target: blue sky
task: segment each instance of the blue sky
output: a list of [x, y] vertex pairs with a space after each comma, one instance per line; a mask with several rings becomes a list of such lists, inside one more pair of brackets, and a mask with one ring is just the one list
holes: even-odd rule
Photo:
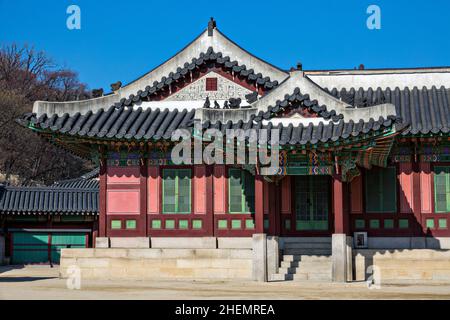
[[[450, 66], [450, 1], [446, 0], [394, 0], [290, 1], [283, 0], [261, 1], [230, 0], [226, 1], [177, 1], [129, 0], [125, 1], [89, 0], [0, 0], [0, 44], [26, 43], [44, 51], [59, 64], [77, 71], [81, 80], [91, 88], [104, 88], [108, 93], [110, 84], [119, 80], [125, 84], [147, 72], [177, 52], [204, 30], [210, 17], [215, 17], [219, 29], [240, 45], [257, 56], [277, 66], [287, 69], [301, 60], [305, 69], [351, 69], [362, 63], [368, 68]], [[366, 9], [371, 3], [381, 7], [381, 30], [369, 30], [366, 26]], [[66, 8], [73, 3], [81, 8], [81, 30], [68, 30], [66, 26]]]

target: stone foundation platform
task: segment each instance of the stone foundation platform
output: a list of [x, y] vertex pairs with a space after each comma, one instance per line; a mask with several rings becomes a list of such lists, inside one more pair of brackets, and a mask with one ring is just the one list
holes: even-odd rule
[[[373, 279], [378, 279], [383, 283], [409, 283], [425, 282], [450, 283], [450, 250], [414, 249], [388, 249], [384, 250], [380, 249], [366, 249], [362, 250], [354, 250], [354, 279], [358, 281], [363, 281], [369, 279], [370, 275]], [[373, 266], [371, 271], [370, 266]]]
[[91, 279], [133, 279], [137, 280], [162, 279], [235, 279], [252, 280], [252, 249], [246, 249], [126, 249], [110, 248], [104, 249], [98, 248], [96, 249], [63, 249], [61, 258], [60, 271], [60, 276], [64, 278], [68, 276], [67, 271], [69, 267], [76, 266], [80, 268], [82, 278]]

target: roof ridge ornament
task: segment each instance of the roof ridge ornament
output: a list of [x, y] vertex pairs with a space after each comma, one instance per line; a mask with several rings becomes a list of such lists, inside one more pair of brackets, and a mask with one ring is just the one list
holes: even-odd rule
[[209, 22], [208, 23], [208, 36], [213, 36], [213, 31], [216, 27], [216, 22], [214, 18], [212, 17], [211, 17]]

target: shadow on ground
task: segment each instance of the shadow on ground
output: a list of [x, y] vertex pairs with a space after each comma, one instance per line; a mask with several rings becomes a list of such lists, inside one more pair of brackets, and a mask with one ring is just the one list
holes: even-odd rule
[[13, 272], [17, 270], [21, 270], [26, 268], [26, 266], [24, 265], [9, 265], [7, 266], [0, 266], [0, 283], [4, 283], [25, 282], [37, 281], [42, 280], [55, 279], [58, 277], [46, 276], [19, 276], [21, 275], [16, 276], [13, 274], [8, 275], [7, 276], [8, 272]]
[[56, 279], [58, 277], [1, 277], [0, 275], [0, 283], [4, 283], [23, 282], [28, 282], [35, 281], [52, 279]]

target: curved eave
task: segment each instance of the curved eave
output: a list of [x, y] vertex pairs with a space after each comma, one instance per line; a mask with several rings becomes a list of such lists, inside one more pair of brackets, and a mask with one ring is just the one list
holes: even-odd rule
[[[402, 131], [396, 131], [393, 123], [389, 126], [384, 126], [377, 130], [370, 129], [368, 132], [360, 132], [356, 135], [351, 134], [347, 137], [340, 137], [337, 139], [330, 138], [326, 141], [317, 141], [317, 143], [312, 143], [309, 141], [301, 142], [293, 144], [287, 143], [279, 145], [280, 149], [299, 149], [306, 150], [329, 149], [349, 149], [355, 144], [361, 145], [354, 148], [362, 150], [370, 146], [370, 142], [374, 142], [378, 139], [391, 136], [394, 137]], [[102, 145], [114, 143], [121, 143], [125, 145], [137, 145], [150, 143], [171, 143], [171, 139], [156, 139], [152, 138], [148, 139], [140, 139], [130, 138], [132, 139], [103, 138], [80, 136], [73, 136], [56, 132], [46, 129], [37, 128], [30, 126], [29, 128], [38, 133], [45, 136], [51, 142], [58, 145], [67, 150], [83, 158], [90, 158], [91, 153], [80, 151], [80, 148], [71, 148], [72, 140], [77, 146], [80, 143], [87, 143], [91, 145]], [[195, 128], [188, 128], [193, 131]], [[69, 138], [69, 140], [64, 139]]]

